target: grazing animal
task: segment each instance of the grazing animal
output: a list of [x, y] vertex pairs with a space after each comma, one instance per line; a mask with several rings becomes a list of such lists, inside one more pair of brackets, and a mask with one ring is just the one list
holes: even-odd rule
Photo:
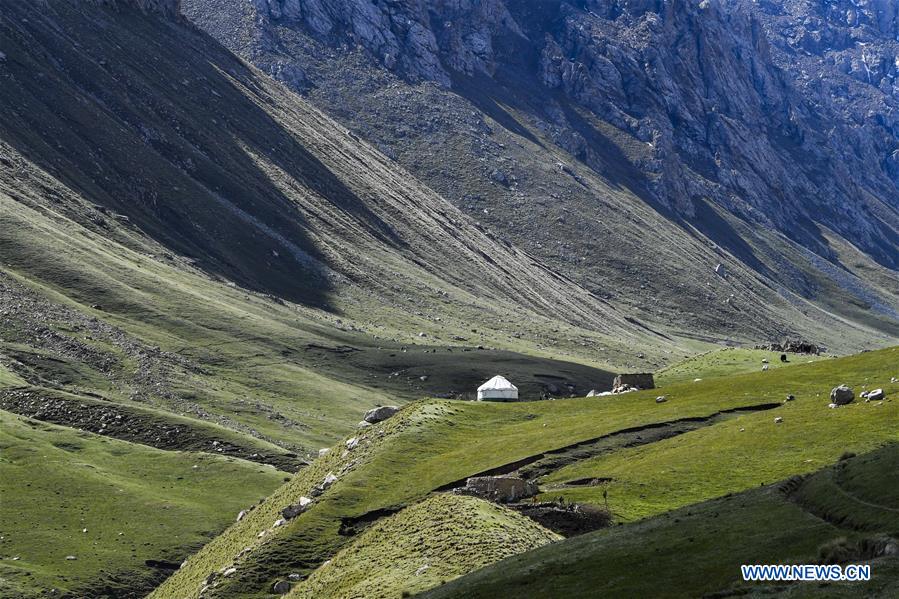
[[788, 362], [788, 360], [786, 354], [781, 354], [780, 359], [781, 362], [784, 363]]

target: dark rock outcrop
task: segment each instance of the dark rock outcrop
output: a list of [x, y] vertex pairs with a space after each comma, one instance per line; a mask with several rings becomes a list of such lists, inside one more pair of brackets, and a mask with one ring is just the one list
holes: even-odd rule
[[851, 403], [854, 399], [855, 396], [853, 390], [849, 387], [845, 385], [840, 385], [840, 386], [833, 388], [831, 392], [830, 399], [833, 404], [840, 405], [845, 405]]

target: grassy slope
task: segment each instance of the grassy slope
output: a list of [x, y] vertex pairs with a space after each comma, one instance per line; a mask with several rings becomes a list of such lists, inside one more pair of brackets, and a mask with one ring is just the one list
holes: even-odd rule
[[678, 383], [692, 382], [696, 378], [705, 379], [761, 371], [763, 366], [763, 360], [768, 360], [769, 370], [825, 359], [821, 356], [788, 354], [789, 362], [783, 364], [780, 360], [781, 352], [736, 348], [727, 348], [699, 354], [667, 367], [655, 373], [655, 381], [658, 386], [663, 387]]
[[[810, 472], [836, 460], [844, 451], [866, 452], [887, 440], [899, 440], [899, 402], [895, 398], [899, 385], [889, 383], [899, 364], [899, 347], [885, 350], [772, 371], [713, 380], [706, 383], [673, 385], [666, 390], [670, 404], [695, 394], [715, 394], [723, 397], [742, 393], [766, 401], [781, 401], [789, 392], [798, 398], [773, 411], [748, 414], [660, 442], [624, 450], [571, 465], [552, 474], [545, 482], [556, 483], [585, 478], [612, 477], [613, 481], [606, 485], [563, 490], [562, 494], [574, 501], [603, 503], [603, 493], [607, 492], [611, 508], [619, 519], [629, 520], [655, 514], [722, 495], [777, 481], [793, 474]], [[863, 386], [885, 388], [888, 401], [867, 403], [858, 402], [834, 410], [828, 409], [830, 389], [844, 381], [859, 393]], [[777, 416], [784, 418], [780, 425], [773, 422]]]
[[0, 394], [0, 409], [60, 425], [88, 431], [123, 440], [164, 449], [217, 452], [275, 466], [280, 469], [293, 472], [301, 465], [299, 458], [281, 447], [211, 422], [177, 415], [167, 411], [136, 405], [126, 404], [50, 389], [26, 386]]
[[7, 387], [13, 387], [22, 385], [26, 382], [1, 364], [0, 365], [0, 388]]
[[[635, 426], [690, 417], [710, 415], [724, 409], [775, 401], [783, 395], [780, 387], [794, 380], [824, 380], [817, 384], [831, 388], [830, 380], [846, 371], [881, 378], [893, 363], [895, 349], [764, 373], [765, 379], [753, 374], [671, 388], [668, 403], [655, 404], [656, 392], [640, 392], [613, 397], [512, 404], [498, 404], [438, 401], [413, 404], [384, 424], [361, 433], [362, 447], [340, 458], [338, 449], [305, 470], [267, 502], [258, 521], [238, 524], [208, 545], [159, 590], [155, 596], [182, 599], [195, 595], [203, 579], [211, 572], [231, 564], [234, 555], [246, 546], [257, 546], [238, 566], [238, 572], [222, 590], [223, 595], [259, 593], [288, 570], [306, 574], [343, 547], [347, 540], [338, 534], [342, 518], [356, 518], [377, 510], [412, 504], [426, 497], [431, 490], [473, 474], [552, 449]], [[350, 463], [352, 467], [314, 508], [258, 545], [255, 535], [277, 518], [277, 510], [300, 497], [330, 470], [337, 472]], [[776, 479], [817, 468], [804, 463], [780, 465], [775, 459], [771, 471], [783, 472]], [[895, 437], [895, 428], [876, 431], [857, 444], [859, 449]], [[881, 409], [883, 415], [893, 415], [895, 403], [887, 401]], [[704, 498], [729, 492], [710, 485]], [[602, 498], [591, 494], [587, 499], [602, 505]], [[768, 423], [778, 411], [761, 414]]]
[[325, 597], [334, 599], [356, 597], [371, 599], [394, 598], [402, 594], [418, 592], [518, 553], [541, 546], [561, 538], [528, 518], [495, 504], [471, 497], [443, 494], [432, 497], [376, 524], [361, 534], [326, 565], [320, 568], [307, 580], [297, 586], [291, 596], [308, 598]]
[[[0, 439], [3, 457], [0, 461], [0, 521], [2, 525], [0, 592], [4, 596], [50, 588], [75, 590], [86, 587], [134, 591], [152, 584], [155, 576], [144, 565], [145, 559], [179, 561], [231, 522], [236, 513], [276, 489], [285, 475], [273, 468], [239, 460], [199, 453], [167, 452], [19, 417], [0, 410]], [[76, 556], [76, 560], [65, 560], [68, 555]]]
[[[853, 540], [882, 533], [899, 534], [899, 468], [899, 448], [896, 444], [817, 473], [800, 487], [801, 501], [790, 501], [775, 486], [751, 490], [630, 524], [579, 537], [510, 558], [425, 594], [436, 599], [445, 597], [490, 598], [526, 596], [535, 598], [599, 596], [626, 597], [694, 597], [726, 590], [727, 596], [749, 594], [767, 596], [778, 593], [792, 597], [819, 597], [894, 596], [898, 589], [899, 558], [882, 558], [871, 563], [874, 579], [871, 583], [821, 585], [810, 583], [772, 587], [761, 584], [742, 584], [739, 566], [746, 563], [816, 563], [820, 546], [841, 537]], [[850, 515], [864, 530], [860, 532], [825, 521], [813, 513], [825, 508], [832, 522]]]

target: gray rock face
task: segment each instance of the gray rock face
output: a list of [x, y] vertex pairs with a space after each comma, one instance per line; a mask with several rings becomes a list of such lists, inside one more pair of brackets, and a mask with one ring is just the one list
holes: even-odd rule
[[[511, 74], [516, 52], [538, 56], [536, 77], [546, 88], [557, 89], [608, 122], [651, 145], [652, 153], [641, 165], [652, 176], [655, 199], [689, 217], [695, 216], [694, 197], [709, 197], [737, 214], [775, 225], [791, 236], [808, 237], [796, 222], [816, 210], [835, 229], [854, 236], [866, 249], [897, 266], [896, 253], [877, 248], [879, 221], [871, 218], [853, 190], [863, 184], [882, 198], [896, 197], [899, 183], [899, 105], [897, 5], [886, 0], [816, 2], [797, 0], [784, 3], [712, 0], [708, 2], [617, 2], [595, 0], [582, 10], [564, 2], [535, 9], [502, 0], [438, 0], [426, 3], [413, 0], [375, 3], [365, 0], [256, 0], [260, 13], [275, 23], [304, 28], [332, 44], [356, 43], [386, 68], [412, 80], [426, 80], [450, 87], [453, 73], [494, 77], [504, 70]], [[594, 152], [565, 121], [559, 134], [564, 145], [587, 156]], [[288, 72], [286, 80], [302, 87], [304, 78]], [[846, 77], [864, 86], [847, 85]]]
[[364, 416], [363, 421], [370, 424], [378, 423], [391, 417], [399, 411], [399, 408], [395, 406], [382, 406], [380, 407], [374, 408], [366, 412]]
[[830, 397], [832, 403], [838, 405], [845, 405], [851, 403], [855, 397], [853, 390], [849, 387], [845, 385], [841, 385], [832, 389]]
[[502, 0], [439, 0], [425, 3], [416, 1], [382, 2], [359, 0], [256, 0], [260, 11], [276, 21], [289, 21], [302, 23], [318, 36], [349, 39], [357, 43], [386, 67], [412, 79], [433, 81], [446, 86], [450, 85], [450, 70], [470, 74], [479, 73], [492, 74], [496, 67], [493, 45], [494, 36], [499, 32], [521, 34]]

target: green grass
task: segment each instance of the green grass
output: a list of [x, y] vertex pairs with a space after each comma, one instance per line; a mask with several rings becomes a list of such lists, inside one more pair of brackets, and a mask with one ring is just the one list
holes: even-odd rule
[[655, 381], [658, 387], [665, 387], [679, 383], [692, 382], [697, 378], [707, 379], [761, 371], [764, 365], [763, 360], [768, 360], [769, 370], [826, 359], [824, 356], [792, 354], [787, 354], [789, 362], [783, 363], [780, 359], [782, 352], [737, 348], [727, 348], [711, 351], [687, 358], [655, 373]]
[[145, 560], [165, 560], [177, 563], [232, 522], [237, 512], [272, 492], [283, 480], [284, 474], [271, 467], [203, 453], [168, 452], [27, 419], [0, 410], [0, 481], [0, 556], [0, 594], [9, 597], [55, 588], [79, 594], [79, 589], [149, 588], [160, 579], [144, 564]]
[[[342, 518], [355, 518], [382, 509], [412, 505], [443, 485], [532, 455], [632, 427], [690, 417], [707, 416], [726, 409], [777, 401], [786, 395], [785, 389], [830, 389], [833, 380], [853, 382], [858, 377], [881, 381], [895, 362], [896, 348], [848, 358], [670, 388], [668, 403], [655, 404], [656, 390], [609, 397], [508, 404], [437, 401], [414, 403], [388, 422], [360, 433], [361, 446], [344, 456], [341, 445], [300, 473], [258, 511], [258, 518], [237, 524], [189, 560], [188, 565], [158, 589], [154, 597], [180, 599], [195, 596], [203, 579], [211, 572], [233, 564], [235, 554], [249, 545], [255, 549], [238, 561], [238, 572], [221, 588], [222, 597], [230, 594], [259, 595], [288, 568], [307, 574], [342, 549], [348, 540], [338, 534]], [[260, 542], [255, 537], [276, 519], [278, 510], [303, 495], [330, 470], [336, 472], [346, 469], [340, 480], [313, 508]], [[660, 510], [665, 499], [675, 507], [679, 498], [698, 497], [694, 502], [759, 484], [759, 480], [726, 479], [733, 488], [708, 482], [699, 472], [691, 490], [691, 471], [687, 472], [676, 495], [657, 499]], [[896, 437], [895, 402], [885, 402], [882, 407], [858, 412], [870, 433], [855, 444], [859, 450]], [[797, 473], [813, 470], [828, 462], [779, 461], [776, 453], [761, 455], [770, 462], [758, 466], [766, 475], [781, 474], [769, 482]], [[622, 510], [647, 511], [647, 500], [627, 494]], [[830, 412], [825, 404], [820, 408], [825, 416], [852, 415], [855, 408]], [[779, 410], [750, 415], [771, 422]], [[816, 443], [813, 426], [804, 437], [808, 443]], [[653, 475], [665, 480], [674, 476], [660, 470]], [[585, 499], [601, 505], [602, 497], [593, 494]], [[576, 492], [600, 492], [580, 489], [564, 492], [573, 498]], [[823, 452], [831, 462], [839, 455]], [[722, 422], [735, 423], [748, 416]], [[801, 393], [799, 402], [809, 399]], [[875, 422], [867, 418], [879, 415]]]
[[[719, 496], [774, 482], [794, 474], [811, 472], [837, 460], [844, 451], [865, 452], [889, 440], [899, 440], [899, 384], [889, 383], [899, 363], [899, 347], [885, 350], [761, 373], [715, 379], [704, 383], [673, 385], [666, 390], [670, 403], [711, 395], [730, 397], [741, 394], [762, 401], [781, 401], [789, 392], [798, 398], [774, 410], [741, 415], [692, 432], [652, 444], [627, 449], [579, 462], [558, 470], [543, 481], [552, 496], [561, 494], [573, 501], [605, 503], [604, 492], [615, 517], [626, 521], [648, 516]], [[863, 386], [884, 388], [890, 401], [866, 403], [859, 401], [837, 409], [828, 409], [830, 388], [845, 382], [860, 392]], [[601, 486], [557, 489], [553, 486], [582, 478], [612, 478], [612, 482]], [[784, 418], [781, 424], [774, 423], [775, 416]]]
[[[842, 537], [853, 543], [859, 539], [899, 533], [899, 473], [896, 469], [899, 445], [893, 444], [834, 468], [826, 468], [800, 485], [801, 502], [789, 500], [778, 487], [765, 487], [695, 505], [641, 521], [574, 538], [512, 557], [422, 595], [434, 599], [456, 597], [476, 598], [532, 597], [536, 599], [594, 596], [627, 597], [757, 596], [820, 597], [894, 596], [899, 587], [899, 558], [851, 559], [872, 564], [874, 581], [867, 583], [821, 585], [810, 583], [777, 586], [760, 583], [742, 583], [739, 565], [759, 563], [818, 563], [820, 547]], [[834, 479], [851, 480], [852, 497], [838, 492]], [[845, 527], [835, 523], [844, 515], [852, 515], [856, 520]], [[813, 511], [825, 506], [832, 521], [823, 519]]]
[[363, 532], [333, 558], [328, 565], [322, 566], [307, 580], [297, 585], [291, 596], [307, 598], [327, 597], [333, 599], [356, 597], [371, 599], [393, 599], [404, 593], [416, 593], [505, 558], [562, 539], [532, 520], [506, 508], [472, 497], [438, 494], [375, 524]]
[[177, 415], [167, 411], [128, 403], [118, 403], [52, 389], [27, 386], [0, 394], [0, 408], [18, 414], [38, 418], [43, 421], [102, 434], [114, 438], [168, 450], [201, 451], [224, 454], [274, 466], [280, 469], [293, 472], [300, 466], [298, 458], [281, 447], [212, 422]]
[[7, 387], [14, 387], [26, 384], [24, 380], [19, 377], [14, 373], [1, 364], [0, 365], [0, 388]]

